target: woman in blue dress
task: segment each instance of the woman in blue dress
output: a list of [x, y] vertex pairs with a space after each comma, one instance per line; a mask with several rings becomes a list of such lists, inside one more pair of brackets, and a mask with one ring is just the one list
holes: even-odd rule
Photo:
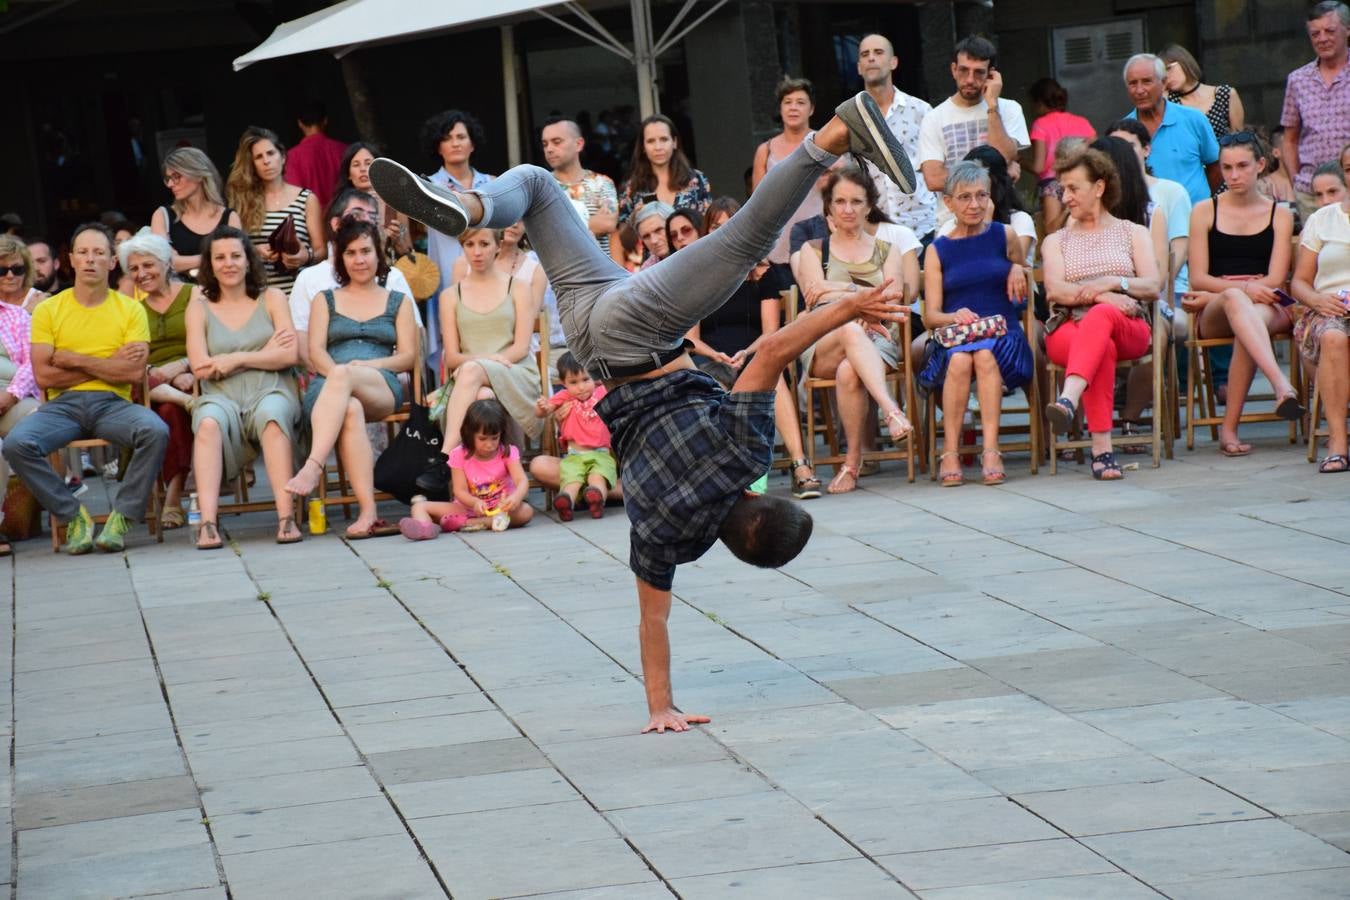
[[1008, 328], [1005, 335], [975, 340], [948, 348], [936, 345], [919, 381], [942, 386], [943, 448], [940, 458], [940, 479], [943, 486], [958, 486], [963, 480], [958, 448], [973, 375], [980, 409], [983, 432], [982, 474], [985, 485], [1001, 484], [1005, 477], [998, 440], [1002, 396], [1028, 383], [1033, 374], [1033, 358], [1019, 318], [1028, 293], [1021, 243], [1014, 231], [1000, 222], [985, 222], [990, 200], [990, 177], [983, 165], [965, 160], [953, 166], [944, 188], [944, 201], [957, 219], [950, 235], [938, 237], [926, 251], [924, 271], [924, 323], [930, 332], [947, 326], [969, 324], [981, 318], [1002, 315]]

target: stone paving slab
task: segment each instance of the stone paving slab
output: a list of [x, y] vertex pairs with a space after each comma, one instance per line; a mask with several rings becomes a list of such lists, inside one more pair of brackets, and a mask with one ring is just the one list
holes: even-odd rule
[[670, 623], [674, 682], [680, 705], [715, 719], [688, 735], [638, 736], [644, 713], [626, 520], [620, 512], [563, 526], [547, 515], [508, 535], [447, 536], [426, 546], [395, 539], [347, 544], [335, 532], [289, 549], [272, 544], [269, 514], [227, 521], [235, 554], [196, 554], [180, 531], [159, 546], [138, 530], [126, 555], [73, 560], [21, 543], [1, 588], [15, 641], [0, 648], [0, 732], [11, 735], [11, 766], [0, 781], [0, 811], [13, 841], [0, 873], [17, 896], [298, 897], [542, 897], [599, 900], [693, 897], [1133, 898], [1350, 898], [1350, 583], [1342, 483], [1316, 477], [1276, 429], [1257, 427], [1254, 457], [1227, 461], [1207, 447], [1104, 487], [1078, 466], [1032, 479], [1014, 454], [1005, 487], [906, 485], [891, 464], [854, 494], [811, 502], [816, 531], [806, 554], [778, 572], [746, 568], [719, 546], [678, 574]]

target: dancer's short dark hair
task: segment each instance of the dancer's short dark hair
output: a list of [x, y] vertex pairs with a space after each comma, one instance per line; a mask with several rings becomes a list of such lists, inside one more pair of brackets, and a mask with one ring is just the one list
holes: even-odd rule
[[742, 496], [734, 505], [719, 529], [719, 538], [738, 559], [761, 568], [778, 568], [796, 558], [809, 540], [813, 529], [813, 519], [800, 505], [778, 497], [759, 495], [751, 497]]

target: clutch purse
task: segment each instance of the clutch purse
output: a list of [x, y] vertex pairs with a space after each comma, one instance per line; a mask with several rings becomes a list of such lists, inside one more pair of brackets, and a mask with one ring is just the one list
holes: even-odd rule
[[970, 324], [953, 324], [933, 330], [933, 338], [944, 347], [949, 348], [976, 341], [999, 337], [1007, 334], [1007, 324], [1003, 314], [980, 318]]
[[300, 253], [301, 245], [296, 229], [294, 220], [291, 215], [287, 215], [268, 237], [267, 242], [270, 248], [279, 254], [287, 254], [294, 255]]

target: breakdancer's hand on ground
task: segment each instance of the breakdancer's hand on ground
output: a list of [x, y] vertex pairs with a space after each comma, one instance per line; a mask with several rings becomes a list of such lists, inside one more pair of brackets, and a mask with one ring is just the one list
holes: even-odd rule
[[673, 709], [668, 709], [651, 713], [649, 723], [641, 730], [643, 734], [652, 732], [663, 733], [667, 730], [675, 732], [681, 732], [689, 730], [690, 726], [696, 724], [708, 724], [711, 720], [709, 716], [695, 714], [686, 714]]

